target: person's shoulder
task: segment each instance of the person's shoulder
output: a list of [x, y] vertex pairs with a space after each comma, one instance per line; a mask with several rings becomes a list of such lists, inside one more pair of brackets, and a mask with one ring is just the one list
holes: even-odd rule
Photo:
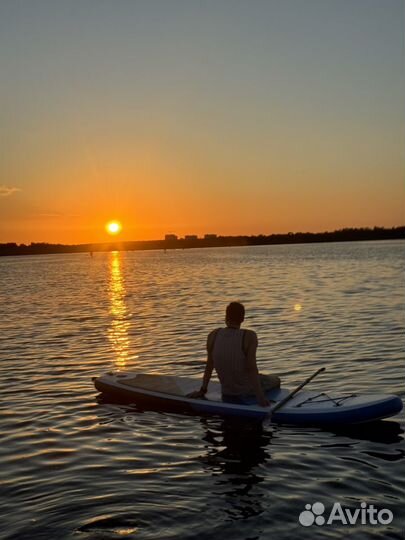
[[216, 328], [210, 332], [209, 331], [208, 338], [208, 339], [212, 339], [218, 332], [218, 331], [222, 329], [218, 327], [219, 328]]
[[257, 337], [257, 335], [255, 331], [250, 329], [244, 329], [244, 332], [245, 330], [247, 336], [254, 337], [258, 338]]
[[214, 341], [218, 332], [221, 328], [216, 328], [209, 333], [207, 337], [207, 347], [209, 350]]
[[258, 339], [257, 335], [255, 331], [250, 329], [244, 329], [245, 333], [245, 338], [248, 343], [258, 343]]

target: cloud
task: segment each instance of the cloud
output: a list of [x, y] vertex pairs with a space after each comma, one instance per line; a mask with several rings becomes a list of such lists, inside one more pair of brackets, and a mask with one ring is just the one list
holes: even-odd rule
[[3, 185], [0, 185], [0, 197], [7, 197], [13, 194], [13, 193], [21, 191], [21, 189], [16, 187], [11, 187]]
[[39, 213], [34, 215], [37, 217], [47, 217], [45, 218], [63, 217], [63, 214], [59, 213]]
[[80, 217], [79, 214], [64, 213], [56, 212], [48, 212], [46, 213], [39, 213], [33, 214], [33, 217], [46, 218], [57, 218], [76, 217]]

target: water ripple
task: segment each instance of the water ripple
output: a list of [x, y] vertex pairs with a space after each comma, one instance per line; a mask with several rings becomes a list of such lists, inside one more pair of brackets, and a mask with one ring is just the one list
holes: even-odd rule
[[[82, 254], [0, 259], [0, 366], [1, 416], [0, 479], [3, 538], [21, 540], [64, 538], [89, 540], [127, 538], [200, 540], [221, 536], [227, 539], [313, 539], [315, 530], [299, 526], [298, 517], [305, 504], [320, 500], [328, 507], [336, 501], [351, 507], [363, 501], [391, 509], [395, 517], [390, 527], [357, 527], [355, 539], [398, 538], [401, 530], [405, 455], [403, 415], [391, 421], [330, 431], [290, 426], [259, 426], [213, 418], [141, 410], [136, 406], [111, 403], [97, 395], [90, 377], [116, 368], [200, 377], [204, 366], [206, 333], [223, 323], [224, 305], [235, 298], [247, 304], [247, 324], [259, 334], [259, 363], [262, 371], [280, 372], [284, 385], [295, 386], [321, 365], [328, 367], [324, 375], [313, 383], [313, 388], [355, 392], [390, 392], [405, 396], [403, 381], [404, 336], [403, 289], [404, 242], [400, 241], [151, 252]], [[323, 538], [342, 539], [342, 527], [322, 527]]]

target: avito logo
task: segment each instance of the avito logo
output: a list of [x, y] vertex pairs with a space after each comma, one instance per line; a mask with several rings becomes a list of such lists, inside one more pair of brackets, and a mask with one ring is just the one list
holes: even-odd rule
[[389, 525], [393, 520], [393, 514], [390, 510], [385, 508], [380, 510], [373, 505], [362, 502], [358, 508], [352, 509], [344, 507], [338, 502], [334, 504], [328, 516], [324, 516], [325, 512], [325, 507], [323, 503], [319, 502], [312, 504], [305, 504], [305, 510], [300, 513], [299, 517], [299, 521], [302, 526], [308, 527], [314, 524], [318, 526], [329, 525], [335, 523], [340, 523], [344, 525], [368, 524], [371, 525]]

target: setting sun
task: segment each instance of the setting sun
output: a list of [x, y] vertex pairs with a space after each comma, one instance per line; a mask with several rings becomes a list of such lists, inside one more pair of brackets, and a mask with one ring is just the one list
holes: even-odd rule
[[105, 227], [107, 232], [112, 235], [116, 235], [117, 234], [122, 230], [122, 226], [120, 222], [116, 221], [111, 221], [107, 223]]

